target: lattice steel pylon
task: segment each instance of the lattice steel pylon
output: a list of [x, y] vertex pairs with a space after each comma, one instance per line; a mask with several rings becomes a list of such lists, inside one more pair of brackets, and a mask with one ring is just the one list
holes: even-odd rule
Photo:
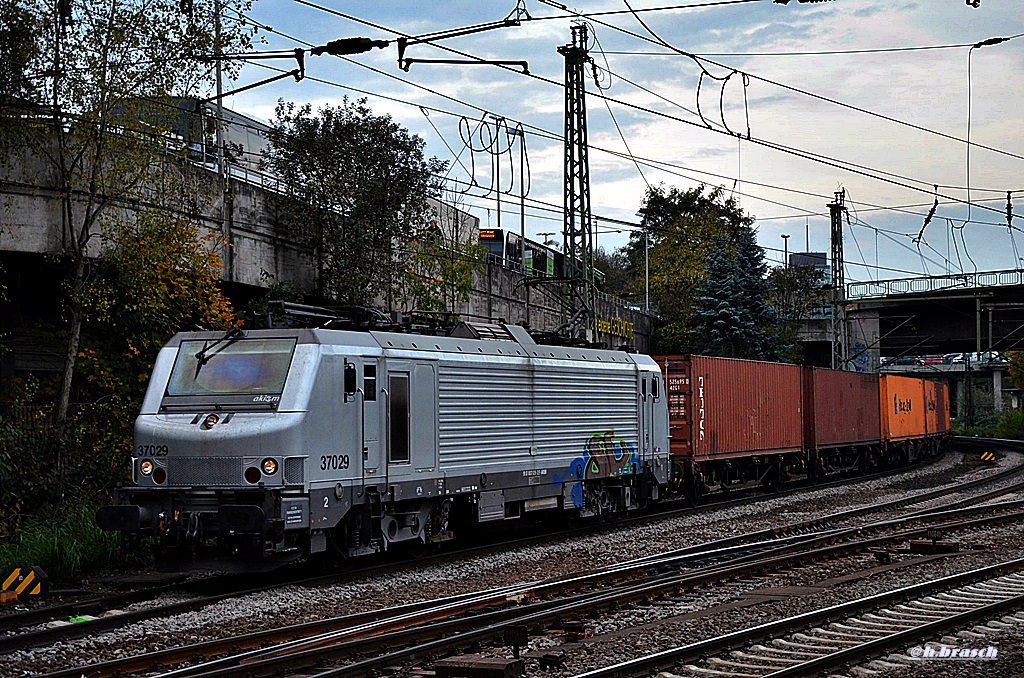
[[847, 210], [845, 206], [845, 189], [835, 193], [835, 201], [828, 204], [831, 217], [831, 261], [832, 305], [831, 331], [832, 339], [832, 368], [842, 370], [849, 369], [848, 360], [846, 311], [843, 241], [843, 217]]
[[572, 339], [591, 342], [595, 339], [594, 324], [594, 287], [591, 208], [585, 90], [585, 67], [593, 61], [587, 51], [587, 26], [582, 24], [572, 26], [572, 44], [559, 47], [558, 51], [565, 58], [565, 100], [564, 225], [563, 229], [564, 249], [565, 287], [562, 328]]

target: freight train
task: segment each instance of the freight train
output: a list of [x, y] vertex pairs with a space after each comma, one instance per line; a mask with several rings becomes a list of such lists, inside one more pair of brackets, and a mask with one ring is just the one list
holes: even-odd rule
[[826, 476], [851, 471], [856, 472], [911, 463], [943, 452], [951, 431], [948, 384], [919, 378], [831, 370], [822, 368], [694, 355], [655, 357], [665, 379], [669, 414], [674, 490], [691, 498], [757, 484], [775, 488], [796, 477], [814, 482]]
[[788, 478], [911, 459], [937, 451], [949, 421], [944, 385], [901, 377], [869, 375], [698, 356], [652, 357], [610, 350], [538, 344], [519, 326], [463, 323], [447, 336], [312, 328], [179, 333], [160, 351], [136, 426], [130, 486], [119, 489], [118, 501], [97, 511], [99, 527], [121, 533], [130, 543], [151, 538], [162, 567], [264, 569], [305, 556], [342, 558], [442, 543], [466, 531], [551, 515], [609, 517], [679, 494], [695, 497], [753, 481], [772, 486]]

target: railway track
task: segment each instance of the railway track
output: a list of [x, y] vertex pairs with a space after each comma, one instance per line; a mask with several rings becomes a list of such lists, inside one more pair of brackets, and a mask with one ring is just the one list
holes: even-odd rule
[[[391, 558], [386, 562], [371, 558], [347, 571], [311, 576], [302, 570], [287, 570], [274, 576], [224, 575], [187, 583], [162, 584], [4, 615], [0, 615], [0, 655], [17, 650], [78, 638], [155, 618], [193, 611], [221, 600], [250, 595], [288, 585], [312, 587], [343, 583], [354, 580], [368, 572], [380, 573], [400, 572], [412, 562], [421, 564], [440, 563], [453, 558], [467, 558], [490, 554], [497, 550], [518, 549], [575, 536], [598, 534], [614, 529], [623, 529], [690, 514], [711, 512], [761, 501], [765, 494], [748, 494], [730, 497], [721, 495], [696, 507], [667, 503], [647, 513], [618, 520], [612, 525], [597, 523], [571, 528], [547, 528], [526, 538], [496, 540], [492, 537], [481, 544], [435, 554], [424, 558]], [[819, 521], [782, 527], [776, 530], [741, 535], [721, 540], [708, 546], [717, 548], [731, 544], [741, 545], [755, 538], [774, 539], [781, 535], [804, 532], [826, 524], [869, 513], [874, 509], [866, 507], [828, 516]], [[854, 484], [901, 473], [907, 469], [869, 474], [854, 479], [844, 478], [816, 485], [817, 489]], [[171, 592], [190, 599], [124, 612], [124, 607], [160, 597]], [[1024, 463], [1017, 469], [1012, 469], [961, 485], [961, 491], [1002, 480], [1024, 471]], [[798, 484], [768, 496], [796, 496], [807, 488]], [[919, 502], [948, 495], [950, 490], [939, 490], [920, 495]], [[60, 622], [71, 618], [79, 621], [66, 626]], [[889, 505], [898, 509], [898, 502]]]
[[825, 608], [652, 654], [577, 675], [573, 678], [622, 678], [647, 675], [655, 671], [663, 671], [666, 678], [679, 674], [689, 676], [712, 675], [742, 678], [811, 676], [936, 637], [949, 631], [992, 620], [1024, 607], [1024, 559], [1019, 559]]
[[[250, 675], [276, 675], [285, 667], [316, 666], [328, 661], [342, 664], [327, 675], [356, 675], [429, 655], [456, 652], [471, 646], [502, 639], [509, 627], [542, 629], [604, 609], [642, 603], [730, 578], [747, 576], [851, 552], [860, 552], [923, 536], [936, 529], [944, 532], [1024, 518], [1021, 502], [1004, 502], [996, 508], [965, 506], [966, 498], [929, 512], [839, 529], [834, 524], [873, 511], [888, 511], [933, 500], [940, 495], [930, 492], [829, 516], [827, 520], [790, 525], [783, 529], [750, 533], [745, 539], [733, 538], [535, 584], [494, 590], [481, 594], [429, 603], [388, 614], [381, 610], [366, 616], [353, 616], [183, 648], [105, 664], [74, 668], [51, 676], [96, 676], [125, 674], [145, 668], [186, 663], [194, 664], [167, 675], [226, 675], [243, 670]], [[974, 496], [976, 502], [990, 502], [994, 497], [1023, 489], [1019, 483]], [[230, 651], [234, 654], [196, 665], [197, 657], [212, 657]], [[997, 510], [1002, 514], [968, 518], [980, 511], [992, 514]], [[923, 523], [911, 529], [898, 529], [912, 522]], [[964, 488], [946, 488], [947, 496]]]

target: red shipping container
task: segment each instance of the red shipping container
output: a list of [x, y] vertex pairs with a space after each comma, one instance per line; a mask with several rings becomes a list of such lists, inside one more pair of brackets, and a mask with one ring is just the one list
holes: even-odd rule
[[881, 413], [884, 439], [893, 441], [924, 437], [927, 433], [925, 390], [925, 379], [883, 374], [880, 378], [881, 392]]
[[794, 365], [691, 355], [687, 356], [652, 356], [661, 367], [668, 397], [671, 449], [676, 457], [692, 457], [697, 461], [799, 451], [803, 450], [802, 376], [801, 367]]
[[810, 411], [806, 413], [809, 425], [808, 442], [818, 448], [827, 448], [881, 441], [880, 391], [878, 375], [818, 368], [806, 368], [805, 393], [813, 394], [813, 398], [806, 397], [806, 405]]

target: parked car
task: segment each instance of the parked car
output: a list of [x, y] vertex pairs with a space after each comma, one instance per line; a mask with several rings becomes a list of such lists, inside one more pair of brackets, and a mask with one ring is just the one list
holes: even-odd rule
[[994, 363], [1005, 362], [1005, 358], [1002, 353], [990, 351], [989, 352], [973, 353], [964, 353], [962, 362], [969, 362], [973, 364]]
[[921, 365], [925, 364], [923, 359], [912, 356], [898, 356], [900, 357], [893, 358], [886, 364], [891, 365]]

